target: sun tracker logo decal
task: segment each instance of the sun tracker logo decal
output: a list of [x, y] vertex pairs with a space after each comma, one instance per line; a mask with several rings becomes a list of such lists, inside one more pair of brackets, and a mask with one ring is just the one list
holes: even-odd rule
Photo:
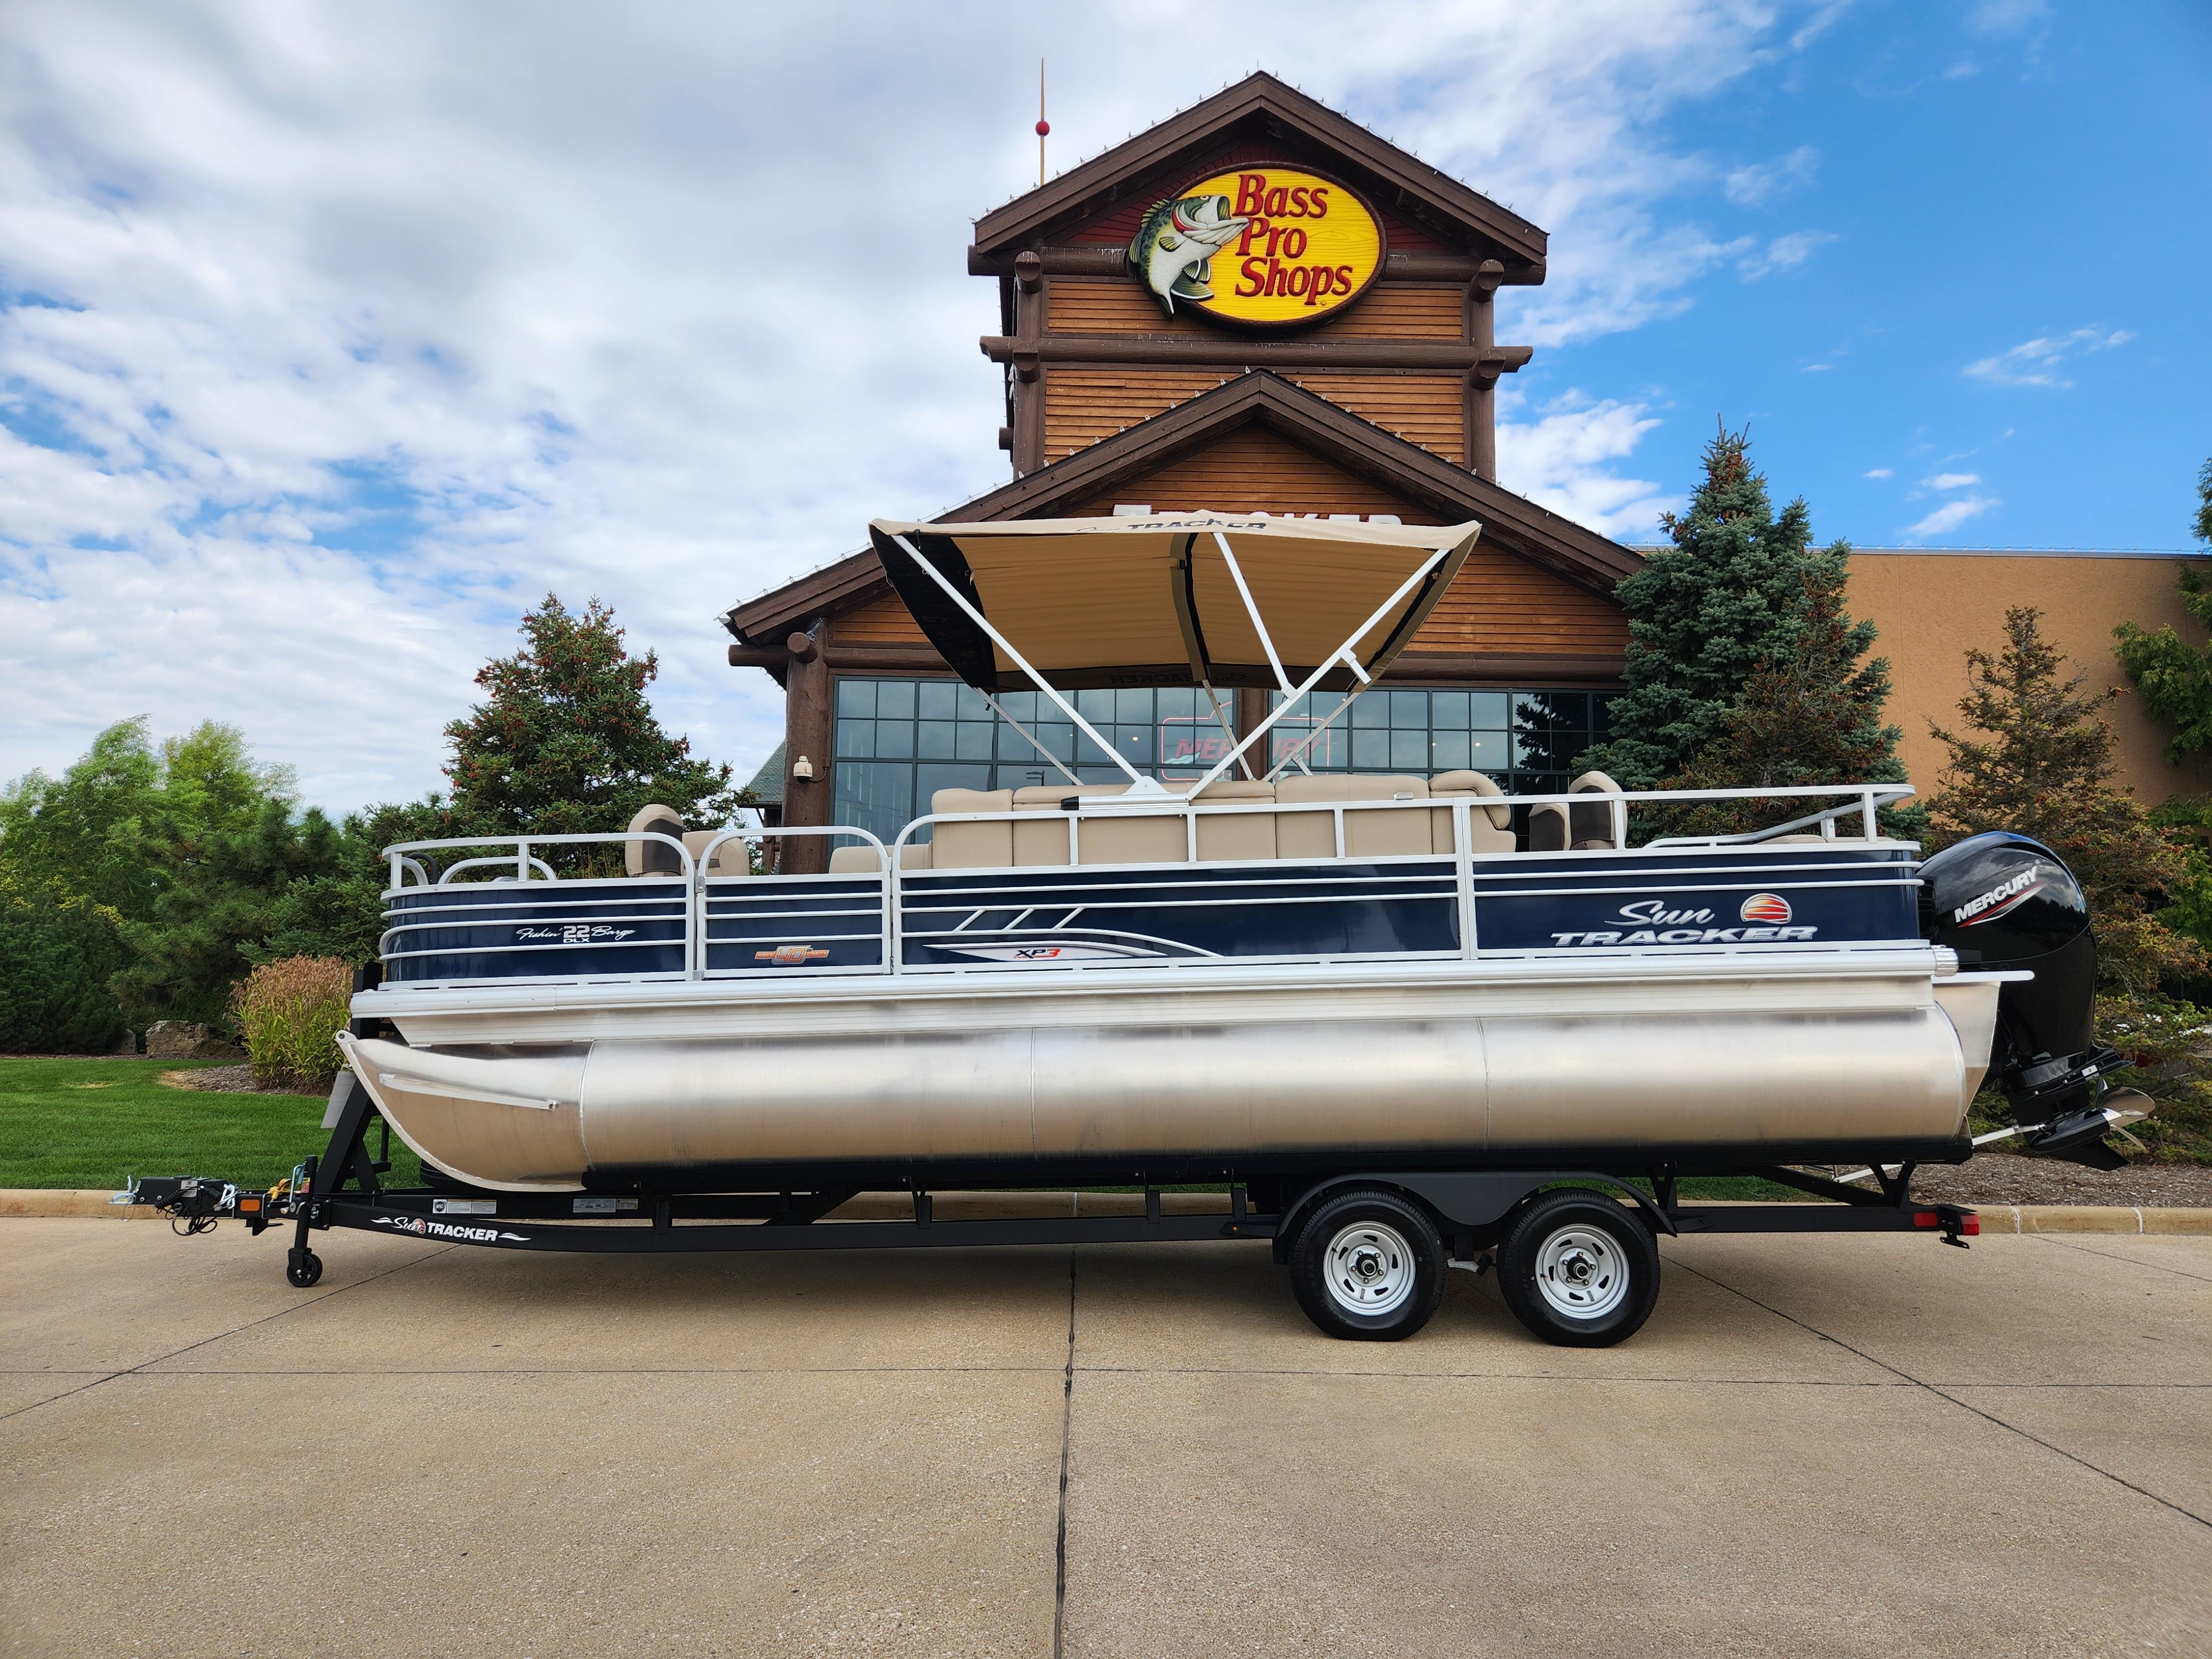
[[1792, 911], [1788, 900], [1774, 893], [1759, 893], [1747, 897], [1741, 906], [1740, 915], [1744, 922], [1765, 924], [1786, 924], [1791, 920]]

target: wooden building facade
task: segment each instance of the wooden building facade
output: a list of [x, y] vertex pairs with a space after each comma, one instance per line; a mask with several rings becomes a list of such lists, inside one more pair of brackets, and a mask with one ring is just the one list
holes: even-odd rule
[[[1426, 772], [1473, 764], [1521, 787], [1556, 787], [1576, 754], [1601, 732], [1605, 700], [1619, 685], [1627, 630], [1612, 590], [1640, 563], [1637, 553], [1514, 494], [1496, 478], [1495, 386], [1530, 358], [1529, 348], [1496, 343], [1497, 290], [1544, 280], [1544, 232], [1272, 77], [1258, 74], [979, 219], [968, 267], [997, 284], [999, 328], [980, 344], [1004, 370], [1008, 484], [939, 515], [946, 522], [1192, 510], [1392, 519], [1412, 525], [1480, 520], [1481, 543], [1386, 679], [1316, 751], [1325, 767]], [[941, 787], [998, 787], [1052, 775], [1033, 750], [958, 684], [899, 602], [872, 550], [738, 605], [726, 614], [732, 665], [766, 669], [786, 690], [782, 821], [898, 827]], [[1082, 694], [1085, 713], [1131, 759], [1170, 778], [1199, 767], [1212, 720], [1190, 694], [1130, 688]], [[1119, 775], [1031, 703], [1040, 736], [1082, 771]], [[790, 842], [785, 868], [820, 868], [823, 842]], [[1263, 717], [1270, 693], [1235, 693], [1241, 726]]]

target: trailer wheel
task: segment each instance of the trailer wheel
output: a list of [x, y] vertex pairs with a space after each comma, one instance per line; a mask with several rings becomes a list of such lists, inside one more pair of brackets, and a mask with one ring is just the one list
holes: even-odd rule
[[1343, 1193], [1325, 1201], [1301, 1226], [1291, 1251], [1291, 1283], [1300, 1307], [1320, 1329], [1333, 1337], [1364, 1340], [1400, 1340], [1418, 1332], [1431, 1318], [1443, 1297], [1445, 1249], [1435, 1225], [1422, 1209], [1395, 1194], [1373, 1188]]
[[319, 1281], [323, 1270], [323, 1261], [313, 1250], [302, 1249], [289, 1253], [286, 1276], [292, 1286], [303, 1289], [312, 1287]]
[[1642, 1220], [1619, 1203], [1583, 1191], [1559, 1191], [1536, 1198], [1510, 1224], [1497, 1252], [1499, 1289], [1511, 1311], [1531, 1333], [1555, 1345], [1595, 1347], [1617, 1344], [1640, 1328], [1656, 1305], [1661, 1267], [1655, 1238]]

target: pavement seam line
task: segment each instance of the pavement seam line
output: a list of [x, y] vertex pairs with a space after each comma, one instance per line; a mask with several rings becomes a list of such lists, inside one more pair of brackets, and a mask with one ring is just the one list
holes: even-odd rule
[[1069, 1254], [1069, 1310], [1066, 1361], [1063, 1375], [1063, 1425], [1058, 1493], [1055, 1549], [1055, 1586], [1052, 1647], [1053, 1659], [1062, 1659], [1065, 1632], [1064, 1619], [1066, 1587], [1066, 1513], [1071, 1458], [1073, 1385], [1075, 1374], [1075, 1348], [1077, 1248], [1071, 1245]]
[[[1675, 1266], [1796, 1326], [1822, 1340], [1828, 1341], [1947, 1401], [2181, 1516], [2212, 1531], [2212, 1520], [2098, 1465], [2023, 1428], [2009, 1423], [1932, 1383], [1925, 1382], [1796, 1317], [1677, 1259]], [[1954, 1388], [1984, 1385], [1952, 1384]]]
[[2201, 1283], [2212, 1283], [2212, 1276], [2191, 1273], [2160, 1263], [2141, 1261], [2132, 1258], [2116, 1255], [2074, 1243], [2069, 1237], [2039, 1234], [2031, 1236], [2051, 1244], [2122, 1264], [2168, 1273]]
[[[0, 1415], [0, 1422], [84, 1393], [119, 1377], [137, 1375], [153, 1366], [332, 1298], [460, 1248], [458, 1244], [447, 1244], [428, 1254], [300, 1302], [228, 1330], [215, 1334], [133, 1366], [106, 1373], [82, 1386]], [[261, 1375], [265, 1373], [238, 1372], [234, 1375]]]

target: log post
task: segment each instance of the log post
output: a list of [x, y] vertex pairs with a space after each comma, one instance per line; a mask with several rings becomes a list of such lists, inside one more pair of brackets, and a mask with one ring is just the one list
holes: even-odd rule
[[[1469, 470], [1491, 483], [1497, 480], [1495, 412], [1495, 390], [1499, 372], [1497, 365], [1483, 361], [1468, 371], [1467, 398], [1467, 446]], [[1495, 350], [1494, 297], [1504, 275], [1504, 265], [1495, 259], [1483, 261], [1468, 286], [1466, 333], [1468, 343], [1484, 351]]]
[[[1014, 471], [1018, 477], [1036, 471], [1044, 464], [1044, 376], [1034, 356], [1025, 359], [1017, 358], [1013, 365], [1013, 415], [1009, 438]], [[1040, 257], [1033, 251], [1024, 251], [1014, 261], [1017, 341], [1032, 344], [1046, 332], [1049, 294]]]
[[[806, 631], [791, 633], [787, 641], [786, 699], [787, 702], [783, 823], [786, 826], [826, 825], [833, 820], [833, 714], [831, 678], [823, 645], [830, 635], [830, 621], [825, 617], [816, 618]], [[779, 852], [775, 867], [780, 872], [815, 874], [827, 871], [830, 839], [819, 836], [776, 837]]]

